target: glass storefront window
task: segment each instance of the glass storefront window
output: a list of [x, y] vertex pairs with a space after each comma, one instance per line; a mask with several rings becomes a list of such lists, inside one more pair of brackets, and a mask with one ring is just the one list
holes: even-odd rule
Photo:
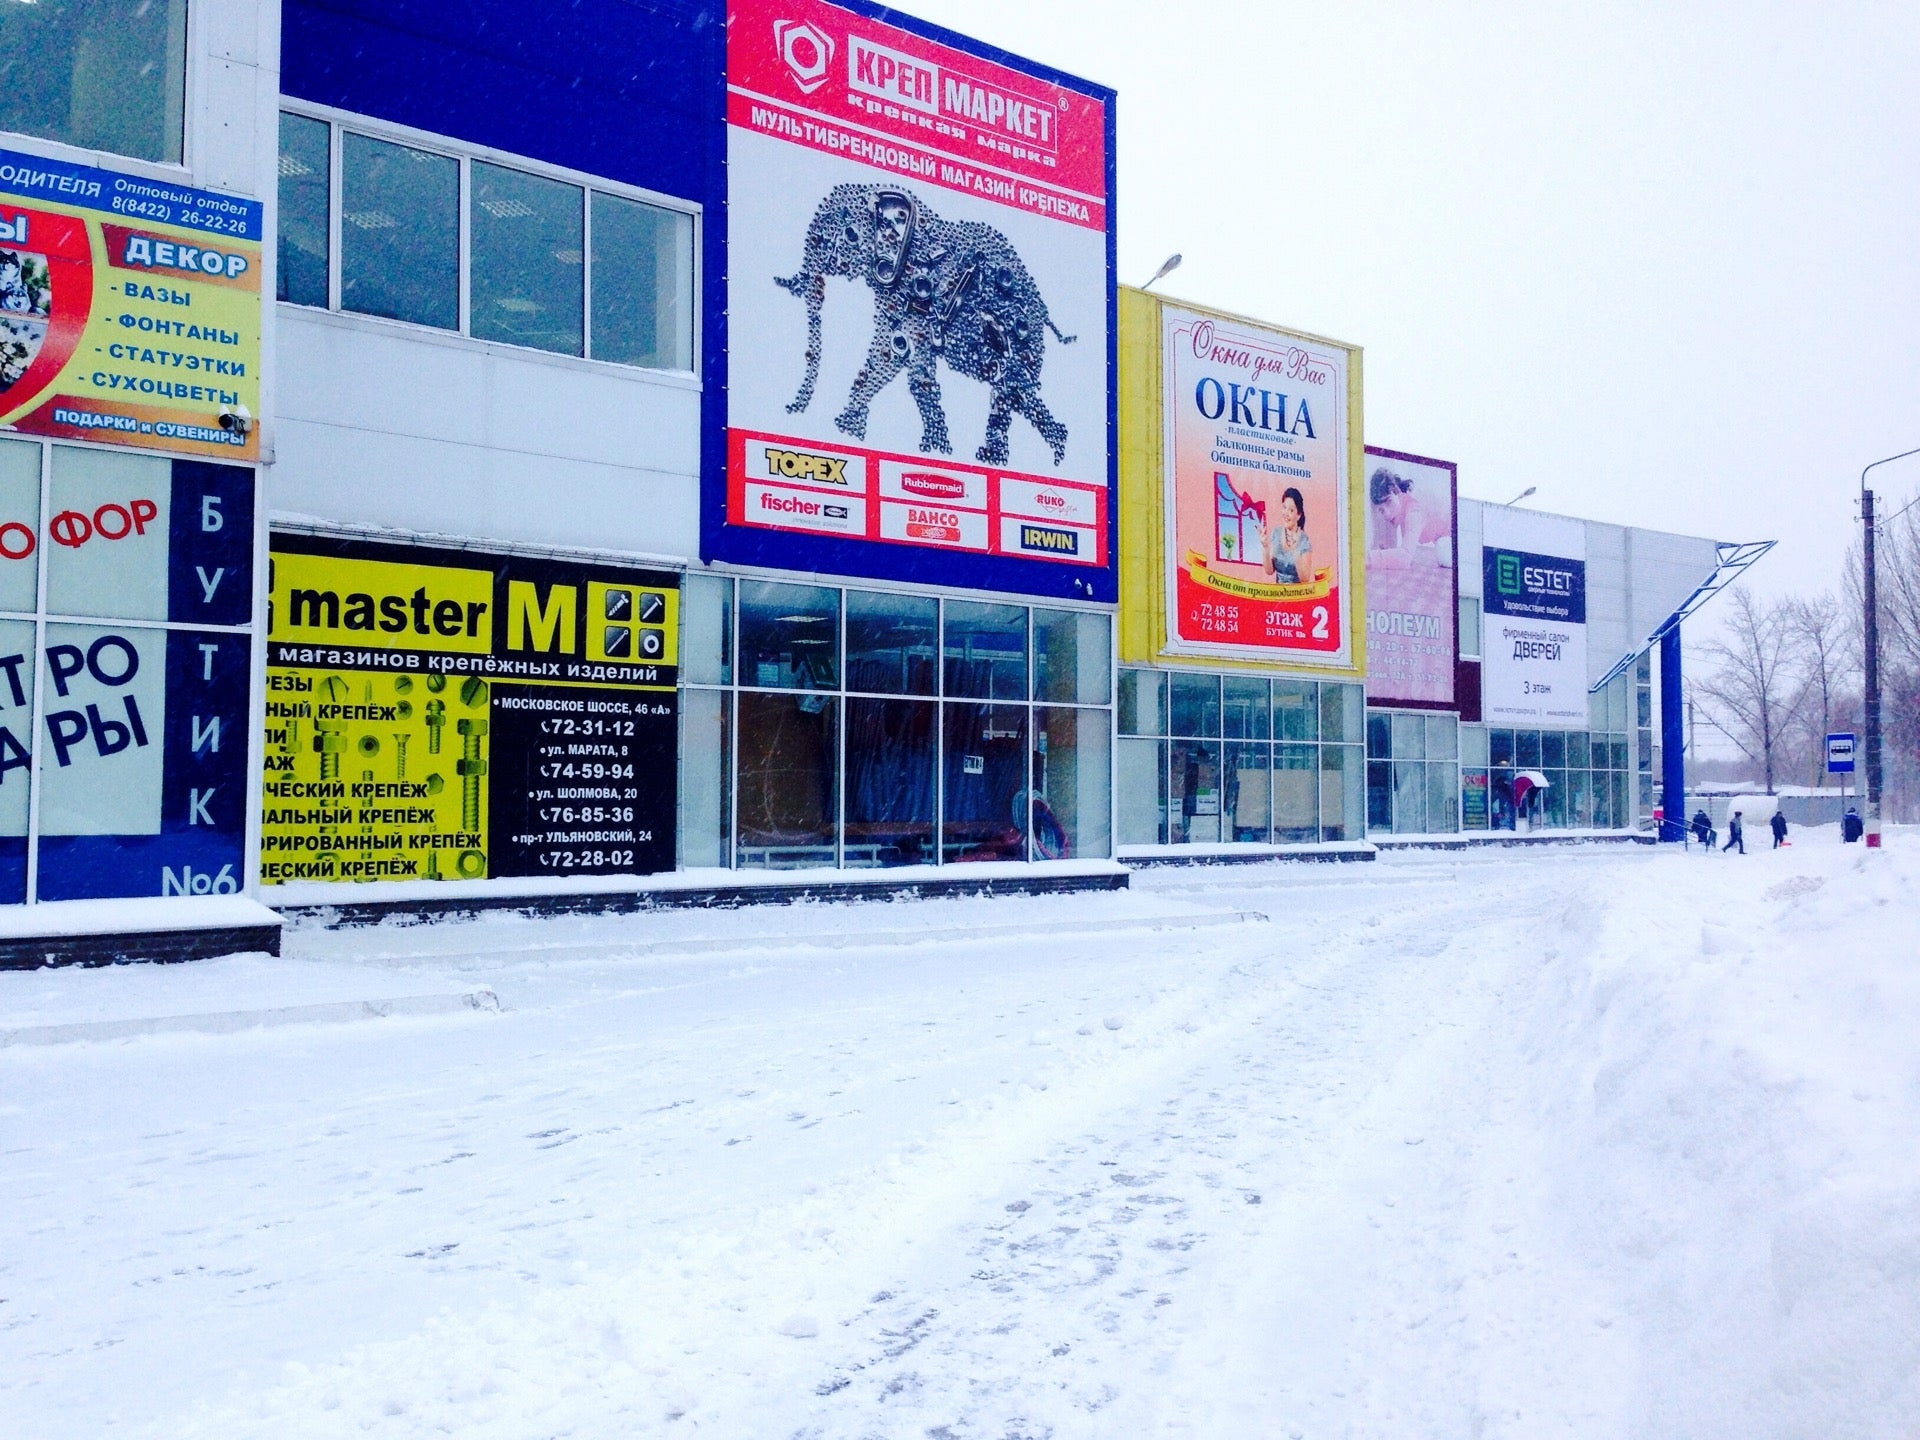
[[1370, 757], [1384, 760], [1393, 756], [1393, 740], [1391, 716], [1384, 713], [1370, 713], [1367, 722], [1367, 753]]
[[1156, 671], [1127, 670], [1121, 672], [1119, 686], [1118, 727], [1122, 735], [1160, 736], [1167, 733], [1166, 699], [1166, 674]]
[[1115, 803], [1119, 819], [1117, 839], [1122, 845], [1154, 845], [1167, 843], [1165, 824], [1167, 811], [1165, 742], [1155, 739], [1121, 738], [1118, 743]]
[[1394, 787], [1392, 829], [1397, 833], [1426, 833], [1428, 829], [1426, 813], [1426, 766], [1418, 762], [1396, 762], [1392, 766]]
[[330, 202], [330, 126], [321, 120], [283, 113], [279, 119], [277, 299], [324, 309], [329, 303]]
[[1264, 843], [1269, 842], [1271, 829], [1270, 746], [1264, 742], [1244, 743], [1227, 742], [1223, 754], [1223, 838], [1234, 841]]
[[1451, 714], [1429, 714], [1424, 718], [1425, 752], [1429, 759], [1454, 759], [1457, 755], [1457, 719]]
[[1566, 738], [1567, 748], [1567, 764], [1571, 767], [1582, 769], [1587, 768], [1590, 762], [1589, 737], [1586, 731], [1569, 732]]
[[1365, 717], [1364, 689], [1360, 684], [1328, 683], [1321, 684], [1321, 738], [1323, 742], [1358, 744], [1362, 742]]
[[1425, 757], [1425, 734], [1424, 717], [1418, 714], [1395, 713], [1391, 716], [1392, 728], [1392, 757], [1399, 761], [1418, 760]]
[[187, 22], [187, 0], [147, 0], [136, 5], [120, 0], [45, 0], [5, 5], [5, 22], [0, 24], [0, 128], [78, 147], [161, 162], [182, 160]]
[[[46, 600], [50, 613], [165, 622], [169, 617], [169, 577], [163, 565], [129, 566], [110, 543], [56, 548], [46, 558]], [[173, 461], [139, 453], [56, 446], [52, 452], [49, 503], [54, 516], [68, 510], [91, 516], [107, 503], [125, 506], [145, 498], [158, 512], [145, 523], [167, 534]]]
[[941, 850], [946, 863], [1026, 860], [1029, 823], [1027, 707], [1023, 704], [949, 703], [945, 706], [944, 818]]
[[469, 332], [473, 337], [577, 356], [584, 355], [585, 253], [583, 187], [476, 160], [471, 165]]
[[1394, 813], [1393, 804], [1393, 763], [1384, 759], [1372, 759], [1367, 762], [1367, 823], [1370, 831], [1387, 832], [1392, 830]]
[[1459, 786], [1457, 766], [1451, 762], [1429, 762], [1426, 768], [1427, 789], [1426, 816], [1427, 829], [1431, 833], [1453, 833], [1460, 829], [1458, 812]]
[[946, 604], [944, 651], [945, 695], [1022, 701], [1027, 698], [1027, 611], [1019, 606], [952, 601]]
[[[740, 683], [759, 687], [822, 690], [839, 688], [839, 591], [831, 587], [790, 585], [781, 583], [741, 581], [738, 596], [741, 667]], [[743, 714], [742, 737], [747, 733]]]
[[[1320, 746], [1320, 784], [1321, 839], [1328, 842], [1364, 840], [1365, 778], [1363, 748], [1359, 745], [1324, 745]], [[1359, 715], [1353, 716], [1353, 729], [1357, 736], [1360, 724]], [[1359, 695], [1360, 686], [1344, 687]]]
[[932, 863], [937, 806], [936, 779], [936, 707], [932, 701], [847, 698], [846, 770], [847, 776], [844, 864], [850, 868]]
[[1270, 722], [1268, 684], [1265, 679], [1240, 676], [1225, 676], [1223, 680], [1223, 725], [1226, 739], [1268, 739]]
[[1459, 758], [1462, 764], [1484, 767], [1488, 762], [1489, 750], [1487, 729], [1477, 725], [1463, 725], [1458, 727]]
[[1111, 748], [1109, 713], [1104, 710], [1045, 707], [1036, 708], [1033, 756], [1033, 858], [1041, 860], [1106, 856], [1111, 850], [1110, 764]]
[[1567, 806], [1568, 824], [1575, 828], [1590, 828], [1593, 824], [1593, 812], [1590, 773], [1583, 769], [1572, 769], [1567, 774], [1568, 797]]
[[459, 162], [451, 157], [348, 132], [342, 151], [341, 305], [345, 310], [449, 330], [459, 329], [460, 201]]
[[1319, 838], [1318, 769], [1318, 746], [1305, 744], [1279, 744], [1274, 747], [1274, 766], [1272, 774], [1273, 813], [1273, 833], [1276, 843], [1313, 843]]
[[741, 692], [738, 696], [738, 863], [773, 868], [835, 864], [838, 777], [837, 699], [829, 696]]
[[683, 578], [681, 665], [683, 679], [690, 684], [730, 684], [732, 680], [732, 626], [733, 580], [709, 574], [690, 573]]
[[937, 683], [938, 603], [934, 598], [849, 590], [846, 595], [847, 685], [848, 690], [911, 695], [934, 695]]
[[1554, 731], [1542, 732], [1541, 743], [1541, 763], [1550, 768], [1564, 767], [1566, 763], [1566, 737], [1564, 732]]
[[1460, 655], [1465, 658], [1479, 658], [1481, 647], [1481, 600], [1477, 597], [1461, 595], [1458, 600], [1458, 630]]
[[1170, 676], [1172, 734], [1179, 736], [1216, 738], [1221, 734], [1220, 713], [1220, 677], [1216, 675], [1175, 673]]
[[1489, 763], [1496, 767], [1512, 767], [1516, 760], [1516, 742], [1515, 731], [1508, 729], [1494, 729], [1487, 732], [1489, 739]]
[[1033, 610], [1034, 698], [1041, 701], [1104, 705], [1109, 702], [1111, 690], [1111, 646], [1109, 617], [1101, 612]]
[[[19, 526], [29, 537], [39, 533], [41, 448], [37, 443], [0, 439], [0, 526]], [[4, 548], [12, 553], [0, 561], [0, 610], [30, 613], [35, 610], [38, 587], [38, 565], [32, 550], [20, 555], [24, 543], [17, 532], [8, 531], [9, 538]], [[26, 654], [32, 654], [32, 637], [29, 633]]]
[[1175, 738], [1169, 746], [1169, 843], [1217, 843], [1221, 838], [1222, 783], [1220, 746], [1218, 742]]
[[1539, 768], [1543, 763], [1542, 754], [1541, 733], [1537, 730], [1521, 730], [1516, 732], [1516, 763], [1521, 768]]
[[1288, 741], [1313, 741], [1319, 739], [1318, 708], [1318, 686], [1312, 681], [1277, 680], [1272, 681], [1273, 739]]
[[727, 867], [730, 847], [731, 805], [727, 780], [732, 770], [730, 695], [726, 691], [689, 689], [681, 693], [678, 822], [679, 864], [683, 867]]

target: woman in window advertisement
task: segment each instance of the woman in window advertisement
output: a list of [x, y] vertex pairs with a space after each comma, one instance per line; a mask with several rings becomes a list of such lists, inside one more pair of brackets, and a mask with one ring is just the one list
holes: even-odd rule
[[1276, 527], [1262, 525], [1262, 543], [1267, 566], [1279, 584], [1296, 584], [1311, 581], [1314, 575], [1311, 539], [1305, 529], [1305, 501], [1298, 487], [1289, 486], [1282, 493], [1279, 509], [1280, 525]]

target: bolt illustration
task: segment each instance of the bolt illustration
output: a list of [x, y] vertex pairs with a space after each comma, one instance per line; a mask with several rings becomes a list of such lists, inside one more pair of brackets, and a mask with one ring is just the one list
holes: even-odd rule
[[315, 726], [316, 734], [312, 742], [313, 748], [320, 756], [320, 779], [324, 781], [337, 779], [339, 774], [340, 756], [346, 745], [343, 721], [318, 721]]
[[443, 776], [436, 772], [427, 774], [424, 783], [427, 796], [438, 796], [445, 788], [445, 781]]
[[404, 781], [406, 777], [406, 751], [411, 737], [406, 732], [394, 732], [393, 737], [395, 743], [396, 761], [396, 779]]
[[487, 682], [477, 677], [469, 677], [463, 684], [460, 691], [461, 702], [468, 707], [476, 707], [485, 703], [489, 692]]
[[329, 675], [320, 683], [320, 693], [325, 700], [331, 703], [340, 703], [348, 700], [349, 688], [347, 681], [339, 675]]
[[463, 758], [455, 764], [462, 783], [462, 829], [469, 833], [477, 833], [480, 827], [480, 780], [487, 772], [487, 763], [480, 755], [482, 741], [489, 728], [487, 720], [461, 719], [456, 727], [463, 741]]
[[[357, 743], [358, 752], [365, 758], [370, 759], [378, 755], [381, 748], [380, 740], [375, 735], [367, 734], [360, 737]], [[367, 778], [371, 778], [370, 771]]]
[[441, 749], [441, 731], [445, 724], [445, 703], [437, 699], [426, 701], [425, 710], [425, 723], [428, 728], [428, 754], [439, 754]]
[[425, 679], [425, 686], [429, 692], [437, 694], [445, 690], [447, 682], [445, 674], [434, 673], [429, 675]]
[[394, 685], [395, 693], [403, 695], [409, 693], [413, 687], [413, 681], [411, 677], [406, 675], [395, 676]]

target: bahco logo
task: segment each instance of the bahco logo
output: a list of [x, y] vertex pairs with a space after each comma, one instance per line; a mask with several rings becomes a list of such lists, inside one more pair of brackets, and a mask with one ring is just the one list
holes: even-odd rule
[[774, 37], [782, 58], [802, 93], [811, 94], [825, 82], [834, 51], [834, 41], [812, 23], [783, 20], [774, 21]]

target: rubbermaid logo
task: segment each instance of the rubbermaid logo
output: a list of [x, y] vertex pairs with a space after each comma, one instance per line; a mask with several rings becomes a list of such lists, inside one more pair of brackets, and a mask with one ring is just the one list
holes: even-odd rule
[[776, 44], [800, 91], [804, 94], [811, 94], [825, 82], [834, 52], [834, 41], [812, 23], [781, 19], [775, 22], [773, 27]]
[[959, 499], [967, 494], [967, 482], [957, 477], [930, 472], [903, 472], [899, 478], [902, 489], [915, 494], [932, 498]]
[[1022, 524], [1020, 532], [1020, 545], [1022, 549], [1058, 554], [1075, 555], [1079, 554], [1079, 537], [1076, 531], [1029, 524]]

